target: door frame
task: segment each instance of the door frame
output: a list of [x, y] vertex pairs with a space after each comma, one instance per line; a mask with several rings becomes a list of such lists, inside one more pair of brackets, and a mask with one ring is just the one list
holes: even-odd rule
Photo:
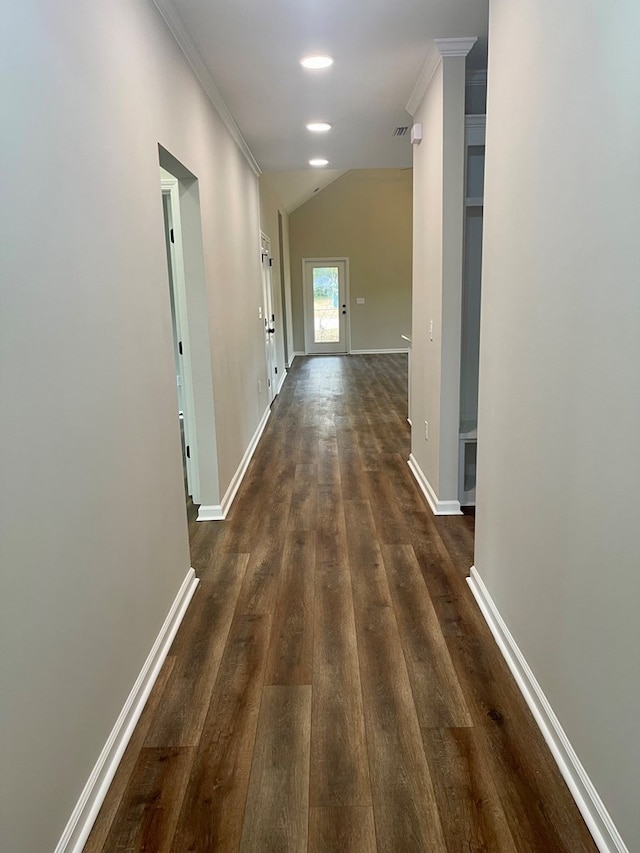
[[[307, 257], [302, 259], [303, 310], [303, 319], [305, 350], [305, 355], [317, 355], [322, 353], [309, 352], [312, 343], [310, 339], [309, 314], [310, 307], [306, 276], [306, 264], [321, 264], [329, 266], [338, 262], [344, 263], [345, 289], [345, 301], [347, 308], [345, 323], [345, 354], [351, 354], [351, 335], [350, 320], [351, 312], [350, 289], [349, 257], [329, 257], [311, 258]], [[341, 352], [334, 354], [344, 354]]]
[[267, 394], [270, 406], [277, 395], [277, 344], [278, 328], [274, 302], [273, 281], [273, 256], [271, 252], [271, 239], [261, 230], [261, 257], [263, 300], [263, 319], [265, 338], [265, 357], [267, 380]]
[[[197, 475], [197, 480], [193, 503], [199, 506], [197, 521], [206, 521], [224, 518], [225, 513], [221, 502], [218, 455], [218, 433], [214, 398], [212, 333], [209, 291], [216, 287], [215, 270], [213, 279], [208, 280], [205, 273], [205, 260], [199, 178], [162, 146], [158, 144], [159, 176], [177, 184], [177, 209], [179, 213], [182, 236], [182, 256], [184, 280], [183, 296], [187, 312], [180, 318], [186, 325], [193, 403], [192, 433], [198, 438], [191, 455]], [[162, 200], [158, 192], [159, 211], [162, 218]], [[181, 447], [178, 440], [177, 448], [182, 465]]]
[[293, 348], [290, 341], [290, 330], [292, 327], [290, 316], [290, 299], [287, 298], [287, 291], [284, 260], [285, 255], [284, 246], [284, 226], [282, 212], [277, 210], [278, 228], [279, 275], [282, 318], [282, 334], [283, 346], [284, 366], [285, 372], [291, 361], [291, 354]]
[[172, 289], [177, 332], [181, 349], [180, 355], [181, 367], [184, 436], [186, 451], [186, 468], [188, 492], [195, 504], [200, 504], [200, 486], [198, 462], [198, 451], [195, 424], [195, 401], [188, 317], [188, 308], [184, 262], [178, 179], [161, 176], [161, 191], [163, 196], [168, 198], [169, 226], [173, 232], [173, 241], [169, 243], [171, 263]]

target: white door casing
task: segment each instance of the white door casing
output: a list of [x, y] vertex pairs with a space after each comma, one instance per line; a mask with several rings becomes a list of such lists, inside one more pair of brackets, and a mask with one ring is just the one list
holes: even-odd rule
[[271, 404], [276, 396], [278, 383], [276, 342], [277, 332], [274, 304], [272, 274], [273, 258], [271, 254], [271, 248], [270, 239], [262, 232], [261, 237], [261, 254], [263, 297], [263, 315], [262, 319], [264, 327], [267, 380], [267, 392], [269, 404]]
[[195, 505], [200, 503], [200, 490], [197, 460], [197, 444], [195, 430], [195, 407], [191, 365], [191, 354], [187, 316], [187, 300], [184, 267], [178, 179], [162, 176], [161, 181], [162, 195], [168, 197], [167, 216], [170, 233], [169, 247], [170, 251], [172, 288], [171, 292], [178, 344], [178, 351], [176, 367], [179, 405], [182, 409], [186, 459], [187, 487]]

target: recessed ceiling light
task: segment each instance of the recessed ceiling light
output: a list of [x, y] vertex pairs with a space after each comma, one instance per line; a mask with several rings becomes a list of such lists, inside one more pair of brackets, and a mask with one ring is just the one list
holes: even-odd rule
[[311, 55], [301, 59], [301, 65], [308, 69], [322, 69], [327, 68], [333, 64], [333, 60], [330, 56], [324, 55]]
[[319, 133], [328, 132], [331, 128], [331, 124], [324, 122], [311, 122], [306, 124], [306, 128], [310, 131]]
[[325, 166], [328, 164], [328, 160], [323, 158], [316, 158], [309, 160], [309, 165], [313, 166], [314, 167], [320, 167]]

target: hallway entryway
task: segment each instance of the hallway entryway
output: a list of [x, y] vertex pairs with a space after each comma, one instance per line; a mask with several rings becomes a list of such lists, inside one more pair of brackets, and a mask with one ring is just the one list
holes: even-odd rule
[[473, 557], [473, 515], [433, 517], [407, 466], [411, 440], [406, 415], [406, 354], [297, 357], [273, 406], [272, 415], [226, 521], [190, 524], [192, 563], [201, 581], [97, 819], [85, 851], [198, 851], [410, 853], [525, 853], [585, 853], [596, 849], [579, 813], [465, 582]]

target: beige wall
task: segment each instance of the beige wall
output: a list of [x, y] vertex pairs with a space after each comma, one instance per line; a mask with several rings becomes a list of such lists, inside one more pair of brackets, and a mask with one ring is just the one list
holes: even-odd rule
[[[287, 366], [285, 358], [285, 327], [286, 329], [286, 349], [290, 361], [293, 351], [293, 343], [291, 309], [291, 290], [289, 244], [289, 218], [282, 201], [268, 175], [262, 173], [259, 181], [261, 221], [261, 229], [269, 237], [271, 244], [271, 251], [274, 261], [272, 272], [275, 307], [277, 322], [276, 346], [278, 370], [278, 374], [284, 374]], [[282, 224], [282, 258], [280, 253], [278, 215], [280, 213]], [[284, 294], [282, 293], [281, 272], [284, 277]]]
[[640, 581], [640, 549], [635, 508], [640, 474], [638, 427], [640, 420], [640, 288], [638, 270], [638, 199], [640, 195], [640, 79], [637, 66], [640, 5], [634, 0], [596, 0], [587, 7], [581, 0], [564, 0], [560, 16], [557, 0], [491, 0], [479, 406], [476, 567], [630, 850], [640, 850], [638, 795], [640, 695], [638, 672]]
[[[411, 322], [411, 284], [412, 170], [380, 169], [349, 171], [290, 215], [292, 311], [295, 351], [304, 352], [302, 258], [348, 257], [350, 268], [350, 314], [352, 350], [396, 349], [405, 346], [400, 335], [409, 333]], [[358, 297], [365, 298], [365, 305], [355, 304]]]
[[3, 773], [0, 849], [14, 853], [41, 853], [53, 850], [160, 629], [189, 567], [157, 144], [161, 144], [198, 177], [221, 485], [224, 492], [266, 407], [266, 396], [258, 394], [257, 379], [265, 379], [264, 345], [256, 310], [260, 300], [258, 181], [215, 113], [157, 12], [147, 0], [115, 0], [108, 4], [34, 0], [13, 6], [0, 31], [3, 77], [12, 81], [5, 94], [1, 158], [4, 163], [2, 217], [1, 393], [7, 407], [1, 445], [0, 624], [2, 656], [0, 694], [0, 763]]

